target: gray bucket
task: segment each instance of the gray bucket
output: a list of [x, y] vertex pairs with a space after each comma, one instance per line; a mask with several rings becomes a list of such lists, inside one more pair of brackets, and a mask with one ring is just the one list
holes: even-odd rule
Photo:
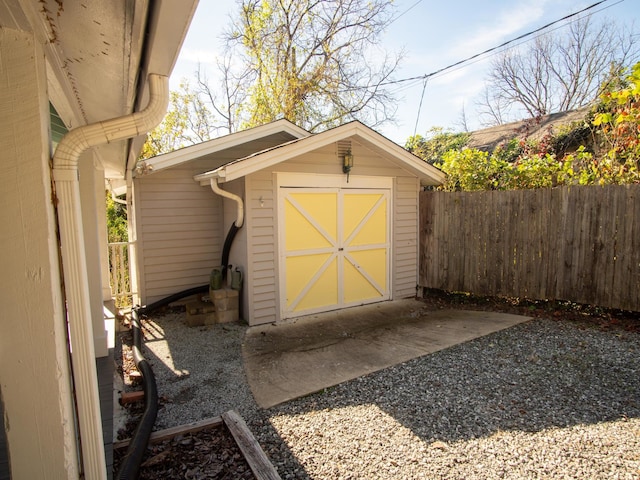
[[240, 268], [236, 267], [235, 271], [231, 272], [231, 288], [234, 290], [241, 290], [242, 284], [242, 272], [238, 269]]

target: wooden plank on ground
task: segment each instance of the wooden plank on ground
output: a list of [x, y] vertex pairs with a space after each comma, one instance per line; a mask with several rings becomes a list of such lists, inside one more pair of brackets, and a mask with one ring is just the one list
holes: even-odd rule
[[[151, 433], [149, 441], [151, 444], [160, 442], [178, 435], [183, 435], [189, 433], [194, 433], [211, 428], [217, 428], [223, 425], [222, 417], [218, 416], [198, 421], [162, 430], [156, 431]], [[113, 443], [113, 448], [116, 449], [125, 448], [129, 446], [131, 439], [128, 439]]]
[[139, 391], [123, 392], [120, 396], [120, 404], [125, 405], [133, 403], [136, 403], [144, 401], [144, 391], [140, 390]]
[[235, 439], [253, 473], [257, 480], [281, 480], [281, 478], [253, 435], [240, 415], [231, 409], [230, 411], [222, 414], [222, 418], [225, 424]]

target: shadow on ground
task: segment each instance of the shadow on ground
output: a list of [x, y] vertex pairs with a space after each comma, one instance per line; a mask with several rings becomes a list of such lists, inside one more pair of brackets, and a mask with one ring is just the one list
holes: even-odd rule
[[559, 321], [537, 319], [532, 321], [427, 355], [339, 385], [322, 392], [270, 409], [270, 415], [296, 415], [311, 411], [342, 408], [358, 404], [374, 404], [426, 441], [440, 440], [450, 442], [488, 436], [500, 431], [512, 430], [535, 432], [549, 428], [604, 422], [640, 416], [640, 384], [637, 380], [637, 373], [640, 369], [640, 346], [637, 333], [605, 332]]

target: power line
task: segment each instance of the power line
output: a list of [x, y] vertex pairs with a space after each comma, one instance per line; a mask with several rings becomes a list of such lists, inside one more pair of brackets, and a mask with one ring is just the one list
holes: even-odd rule
[[417, 129], [419, 121], [422, 105], [428, 81], [428, 78], [425, 78], [423, 82], [423, 87], [421, 96], [418, 109], [416, 121], [415, 123], [413, 136], [415, 137], [417, 132]]
[[[542, 31], [556, 24], [564, 21], [583, 13], [611, 0], [601, 0], [581, 10], [563, 17], [559, 19], [507, 41], [499, 45], [486, 50], [427, 74], [401, 79], [384, 82], [377, 86], [384, 86], [397, 84], [406, 82], [426, 79], [434, 76], [448, 70], [452, 69], [477, 58], [503, 48], [511, 44]], [[619, 0], [613, 5], [620, 3], [625, 0]], [[409, 10], [419, 3], [421, 0], [408, 9]]]
[[391, 19], [391, 21], [389, 22], [389, 26], [407, 13], [424, 0], [417, 0], [417, 1], [404, 11], [397, 16]]

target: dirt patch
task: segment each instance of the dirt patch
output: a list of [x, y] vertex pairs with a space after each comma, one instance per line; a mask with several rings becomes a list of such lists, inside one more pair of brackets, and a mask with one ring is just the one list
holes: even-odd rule
[[566, 301], [542, 300], [536, 300], [508, 297], [479, 296], [466, 293], [450, 292], [434, 289], [425, 289], [423, 301], [428, 308], [437, 309], [461, 309], [491, 311], [515, 314], [539, 318], [560, 319], [578, 323], [585, 327], [590, 327], [602, 330], [621, 329], [628, 331], [640, 331], [640, 314], [636, 312], [625, 311], [575, 303]]

